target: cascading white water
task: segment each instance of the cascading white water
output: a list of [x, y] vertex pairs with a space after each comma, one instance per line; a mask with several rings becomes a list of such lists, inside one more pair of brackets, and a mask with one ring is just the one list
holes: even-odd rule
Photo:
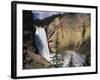
[[50, 60], [49, 51], [47, 38], [46, 33], [44, 28], [40, 27], [38, 27], [36, 26], [35, 39], [36, 46], [39, 52], [39, 54], [45, 58], [49, 61]]
[[85, 56], [84, 55], [80, 55], [74, 51], [66, 51], [64, 57], [63, 56], [64, 60], [64, 65], [62, 66], [66, 67], [70, 65], [69, 64], [72, 57], [72, 65], [76, 67], [83, 66], [83, 63], [85, 63]]

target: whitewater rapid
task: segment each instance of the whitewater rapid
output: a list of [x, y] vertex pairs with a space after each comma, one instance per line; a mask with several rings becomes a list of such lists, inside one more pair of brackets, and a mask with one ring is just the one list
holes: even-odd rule
[[64, 65], [62, 66], [67, 67], [68, 67], [70, 62], [70, 60], [72, 60], [72, 64], [74, 67], [85, 66], [82, 64], [86, 64], [85, 63], [86, 56], [75, 52], [76, 51], [72, 51], [68, 50], [70, 51], [66, 51], [63, 57], [64, 61]]

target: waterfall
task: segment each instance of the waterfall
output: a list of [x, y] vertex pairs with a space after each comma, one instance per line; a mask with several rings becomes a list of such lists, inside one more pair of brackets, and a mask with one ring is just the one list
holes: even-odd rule
[[49, 61], [50, 60], [49, 51], [47, 38], [46, 33], [44, 28], [40, 27], [38, 27], [36, 26], [35, 39], [36, 48], [38, 49], [39, 54]]

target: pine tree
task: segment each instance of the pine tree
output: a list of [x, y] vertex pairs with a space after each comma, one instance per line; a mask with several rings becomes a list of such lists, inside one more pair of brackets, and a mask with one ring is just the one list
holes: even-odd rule
[[84, 41], [86, 30], [86, 26], [84, 22], [83, 26], [82, 37], [82, 41]]
[[56, 68], [62, 67], [63, 65], [63, 58], [59, 55], [55, 55], [53, 56], [51, 62], [52, 60], [52, 66]]
[[69, 67], [73, 67], [73, 64], [72, 59], [73, 55], [71, 55], [71, 58], [69, 63]]

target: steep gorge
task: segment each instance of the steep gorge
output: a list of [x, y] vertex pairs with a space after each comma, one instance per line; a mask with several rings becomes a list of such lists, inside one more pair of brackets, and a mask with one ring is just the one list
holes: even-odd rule
[[[68, 50], [74, 51], [78, 53], [86, 56], [86, 66], [89, 66], [91, 62], [90, 59], [90, 45], [91, 39], [90, 32], [91, 28], [90, 30], [91, 23], [90, 14], [80, 13], [71, 13], [59, 14], [51, 16], [42, 20], [38, 20], [36, 21], [32, 20], [32, 12], [30, 11], [25, 11], [23, 19], [23, 51], [23, 69], [27, 69], [27, 68], [31, 69], [36, 68], [45, 68], [50, 67], [50, 62], [46, 60], [43, 56], [39, 55], [39, 53], [36, 47], [35, 42], [35, 37], [33, 35], [35, 34], [36, 30], [35, 26], [40, 26], [44, 28], [45, 28], [46, 33], [48, 42], [49, 49], [51, 53], [56, 53], [56, 52], [62, 55], [63, 55], [63, 53], [63, 52], [70, 51]], [[67, 53], [64, 54], [64, 55], [67, 55]]]

